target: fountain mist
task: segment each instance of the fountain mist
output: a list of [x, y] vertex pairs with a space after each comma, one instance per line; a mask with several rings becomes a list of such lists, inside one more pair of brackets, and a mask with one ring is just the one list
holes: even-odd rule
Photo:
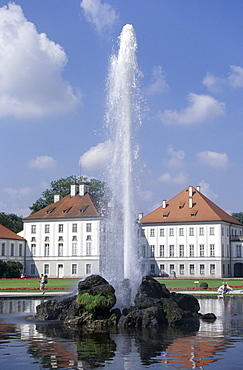
[[136, 173], [138, 153], [138, 146], [135, 140], [135, 136], [136, 130], [140, 123], [140, 115], [138, 79], [140, 73], [138, 67], [136, 57], [137, 44], [135, 32], [132, 25], [125, 25], [122, 30], [119, 40], [119, 49], [118, 56], [112, 55], [108, 81], [108, 93], [107, 102], [106, 125], [112, 145], [111, 161], [108, 165], [107, 181], [111, 192], [111, 201], [109, 205], [109, 211], [106, 222], [106, 241], [103, 241], [101, 269], [102, 275], [110, 281], [116, 288], [123, 279], [129, 279], [131, 292], [133, 296], [141, 280], [141, 274], [139, 250], [137, 219], [138, 214], [135, 205], [135, 183], [137, 189], [138, 181], [138, 177]]

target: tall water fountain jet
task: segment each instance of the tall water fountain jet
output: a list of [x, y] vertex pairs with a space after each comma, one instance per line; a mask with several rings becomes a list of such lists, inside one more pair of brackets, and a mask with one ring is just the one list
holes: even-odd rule
[[[127, 24], [123, 28], [119, 40], [119, 50], [117, 55], [112, 55], [107, 85], [108, 90], [107, 103], [106, 126], [112, 146], [112, 151], [107, 173], [107, 182], [111, 192], [111, 199], [105, 227], [106, 241], [102, 241], [101, 262], [101, 272], [103, 276], [113, 284], [117, 293], [119, 284], [125, 279], [129, 282], [129, 287], [131, 290], [131, 297], [133, 298], [141, 281], [141, 272], [139, 247], [136, 203], [135, 196], [137, 192], [138, 182], [137, 168], [138, 152], [138, 146], [135, 139], [137, 129], [141, 123], [140, 116], [140, 96], [138, 84], [139, 71], [136, 56], [137, 44], [135, 32], [132, 25]], [[124, 290], [122, 294], [124, 297]]]

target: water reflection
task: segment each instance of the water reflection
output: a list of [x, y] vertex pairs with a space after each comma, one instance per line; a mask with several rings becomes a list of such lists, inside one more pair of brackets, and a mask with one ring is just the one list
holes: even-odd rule
[[214, 312], [218, 318], [214, 323], [195, 321], [193, 325], [185, 328], [166, 328], [133, 330], [121, 332], [101, 333], [83, 332], [79, 330], [73, 330], [56, 322], [35, 323], [24, 320], [26, 316], [34, 312], [36, 306], [41, 301], [21, 300], [6, 300], [0, 301], [0, 351], [1, 369], [8, 369], [11, 363], [16, 363], [17, 369], [52, 369], [56, 368], [69, 369], [114, 369], [137, 370], [145, 368], [156, 369], [187, 369], [201, 369], [207, 367], [215, 369], [235, 365], [235, 368], [241, 368], [242, 359], [243, 315], [242, 299], [230, 299], [221, 300], [206, 299], [200, 301], [201, 313]]

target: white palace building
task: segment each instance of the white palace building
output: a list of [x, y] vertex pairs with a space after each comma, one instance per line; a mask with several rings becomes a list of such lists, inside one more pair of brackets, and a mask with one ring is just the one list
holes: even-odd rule
[[166, 273], [173, 276], [174, 272], [179, 277], [205, 277], [209, 278], [238, 277], [243, 276], [243, 252], [242, 248], [243, 236], [243, 225], [221, 209], [200, 192], [200, 187], [195, 188], [190, 186], [168, 201], [164, 200], [161, 206], [146, 216], [140, 215], [140, 222], [144, 236], [143, 249], [144, 258], [150, 259], [150, 269], [153, 274]]
[[[243, 225], [221, 209], [200, 192], [200, 188], [189, 186], [169, 201], [163, 201], [161, 206], [146, 216], [140, 215], [139, 219], [140, 233], [140, 242], [144, 263], [149, 269], [148, 273], [155, 274], [167, 273], [171, 277], [175, 272], [178, 277], [212, 277], [238, 277], [243, 276], [243, 252], [242, 248], [243, 236]], [[70, 195], [60, 199], [59, 195], [54, 196], [54, 203], [23, 219], [24, 226], [23, 231], [18, 234], [26, 240], [25, 256], [24, 257], [26, 274], [30, 277], [39, 276], [42, 272], [50, 277], [82, 277], [100, 272], [100, 259], [102, 239], [102, 216], [98, 200], [89, 194], [89, 187], [85, 184], [79, 185], [71, 185]]]

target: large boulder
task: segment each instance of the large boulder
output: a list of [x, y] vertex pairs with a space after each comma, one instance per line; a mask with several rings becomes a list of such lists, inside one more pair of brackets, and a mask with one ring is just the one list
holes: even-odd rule
[[142, 281], [138, 289], [135, 299], [135, 307], [139, 308], [141, 309], [150, 307], [157, 304], [159, 299], [164, 298], [170, 298], [170, 293], [169, 291], [164, 284], [159, 283], [158, 281], [149, 276], [143, 276]]
[[193, 313], [198, 313], [200, 309], [200, 306], [198, 301], [193, 295], [178, 293], [172, 292], [171, 295], [172, 298], [178, 305], [183, 311], [185, 311]]

